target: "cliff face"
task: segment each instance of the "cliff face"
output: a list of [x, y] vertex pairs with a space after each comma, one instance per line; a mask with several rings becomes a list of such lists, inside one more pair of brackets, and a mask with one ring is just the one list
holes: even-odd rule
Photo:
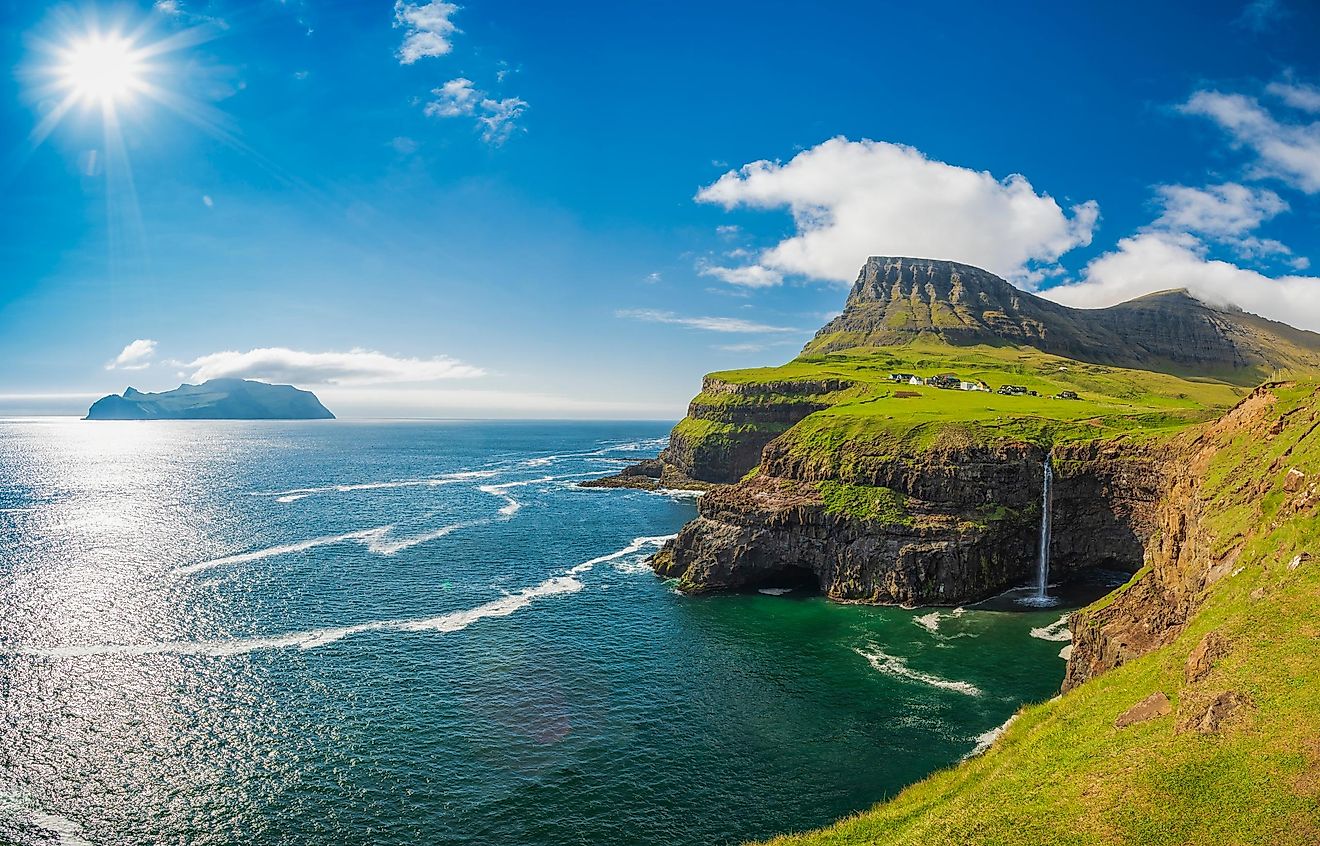
[[[1030, 443], [975, 444], [949, 438], [928, 451], [912, 455], [867, 454], [865, 448], [809, 453], [792, 450], [789, 441], [773, 441], [764, 450], [759, 472], [751, 478], [703, 496], [698, 516], [655, 557], [654, 568], [689, 592], [810, 584], [834, 600], [905, 604], [960, 604], [1029, 581], [1037, 558], [1045, 450]], [[1134, 571], [1142, 565], [1144, 546], [1155, 533], [1166, 460], [1162, 447], [1123, 441], [1072, 445], [1054, 453], [1052, 573], [1061, 578], [1088, 567]], [[871, 510], [832, 507], [829, 494], [841, 491], [859, 500], [884, 496], [893, 507]]]
[[689, 405], [687, 417], [672, 432], [669, 445], [659, 458], [679, 474], [704, 483], [734, 483], [758, 464], [762, 449], [773, 439], [812, 413], [830, 406], [829, 396], [850, 388], [847, 380], [833, 379], [781, 380], [740, 384], [708, 376], [703, 381], [702, 391]]
[[761, 472], [737, 484], [708, 493], [699, 501], [699, 515], [654, 558], [657, 573], [679, 579], [680, 588], [690, 592], [811, 584], [834, 600], [910, 604], [955, 604], [1009, 585], [1024, 578], [1035, 557], [1040, 491], [1040, 458], [1028, 445], [994, 452], [932, 453], [919, 462], [874, 463], [842, 483], [826, 471], [774, 454], [772, 444]]
[[[1074, 615], [1070, 623], [1075, 638], [1063, 689], [1068, 690], [1095, 676], [1173, 642], [1217, 582], [1234, 572], [1240, 554], [1255, 535], [1267, 533], [1285, 521], [1320, 509], [1320, 487], [1316, 480], [1316, 468], [1295, 466], [1292, 445], [1263, 464], [1252, 460], [1253, 445], [1264, 457], [1275, 440], [1295, 438], [1300, 446], [1320, 430], [1320, 408], [1313, 387], [1310, 401], [1278, 414], [1279, 393], [1291, 385], [1272, 384], [1260, 387], [1224, 417], [1201, 430], [1185, 434], [1162, 450], [1164, 472], [1150, 477], [1154, 500], [1143, 495], [1142, 517], [1132, 522], [1146, 525], [1145, 568], [1109, 602]], [[1265, 512], [1272, 496], [1282, 496], [1284, 504], [1268, 520]]]

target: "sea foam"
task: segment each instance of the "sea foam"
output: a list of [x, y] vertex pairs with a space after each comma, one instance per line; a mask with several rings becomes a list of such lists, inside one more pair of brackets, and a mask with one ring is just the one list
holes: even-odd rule
[[866, 659], [873, 669], [890, 676], [918, 682], [938, 688], [950, 690], [971, 696], [981, 695], [982, 690], [967, 682], [945, 679], [941, 677], [911, 669], [907, 664], [906, 660], [886, 653], [873, 644], [868, 644], [868, 649], [853, 649], [856, 653]]
[[8, 653], [43, 657], [66, 658], [100, 655], [142, 656], [165, 654], [223, 657], [240, 655], [259, 650], [295, 648], [305, 650], [318, 648], [361, 633], [387, 631], [406, 632], [457, 632], [484, 618], [509, 616], [542, 598], [581, 591], [585, 585], [576, 577], [601, 564], [616, 561], [651, 547], [658, 547], [674, 535], [636, 538], [622, 549], [577, 564], [564, 573], [550, 577], [538, 584], [471, 608], [418, 619], [372, 621], [346, 626], [317, 628], [290, 633], [210, 641], [180, 641], [137, 644], [98, 644], [49, 647], [18, 647]]
[[1042, 640], [1058, 642], [1067, 642], [1072, 640], [1071, 632], [1068, 627], [1069, 614], [1063, 614], [1058, 620], [1044, 627], [1030, 629], [1030, 636]]

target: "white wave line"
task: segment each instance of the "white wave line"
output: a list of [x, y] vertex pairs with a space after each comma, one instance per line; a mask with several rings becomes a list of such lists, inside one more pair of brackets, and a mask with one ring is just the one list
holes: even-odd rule
[[982, 690], [967, 682], [946, 679], [909, 668], [905, 660], [899, 657], [887, 654], [873, 644], [868, 644], [870, 651], [854, 649], [856, 653], [864, 658], [876, 670], [884, 674], [926, 684], [935, 687], [954, 691], [971, 696], [981, 695]]
[[275, 497], [277, 502], [286, 503], [293, 502], [307, 497], [325, 493], [335, 493], [415, 487], [435, 487], [495, 476], [502, 472], [498, 470], [474, 470], [449, 473], [436, 477], [333, 485], [318, 487], [300, 488], [269, 492], [253, 492], [249, 495], [261, 497]]
[[1055, 642], [1067, 642], [1072, 640], [1072, 634], [1068, 627], [1069, 613], [1065, 613], [1056, 621], [1044, 627], [1030, 629], [1030, 637]]
[[321, 546], [332, 545], [352, 541], [363, 541], [378, 537], [394, 527], [383, 526], [370, 529], [336, 535], [321, 537], [218, 558], [176, 568], [172, 571], [176, 575], [185, 575], [224, 566], [249, 562], [286, 554], [303, 551]]
[[320, 547], [355, 541], [365, 546], [370, 553], [386, 556], [444, 537], [461, 529], [483, 524], [489, 520], [473, 520], [450, 524], [421, 534], [391, 539], [396, 526], [389, 525], [337, 535], [326, 536], [213, 559], [175, 568], [172, 573], [177, 576], [187, 575], [225, 566], [250, 562]]
[[165, 654], [223, 657], [245, 654], [257, 650], [290, 648], [313, 649], [362, 633], [384, 631], [411, 632], [434, 631], [444, 633], [457, 632], [484, 618], [509, 616], [541, 598], [580, 591], [585, 585], [576, 577], [598, 565], [637, 553], [649, 546], [658, 547], [675, 535], [637, 538], [623, 548], [576, 565], [563, 574], [549, 578], [539, 584], [471, 608], [425, 618], [405, 620], [381, 620], [340, 627], [324, 627], [279, 635], [259, 636], [218, 641], [177, 641], [140, 644], [100, 644], [51, 647], [23, 647], [7, 650], [8, 654], [61, 658], [103, 655], [143, 656]]
[[1017, 719], [1018, 714], [1014, 713], [1002, 724], [979, 735], [975, 738], [976, 746], [961, 759], [964, 761], [982, 754], [987, 751], [990, 747], [1009, 727]]

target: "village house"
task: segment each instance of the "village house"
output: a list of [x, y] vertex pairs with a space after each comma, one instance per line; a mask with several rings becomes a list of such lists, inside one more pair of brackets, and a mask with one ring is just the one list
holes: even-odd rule
[[914, 374], [900, 373], [891, 373], [889, 379], [893, 382], [897, 383], [918, 384], [920, 383], [918, 379]]
[[1058, 399], [1075, 400], [1081, 399], [1075, 391], [1066, 390], [1064, 391], [1060, 391], [1056, 396]]
[[1029, 392], [1027, 388], [1023, 386], [1009, 385], [1002, 385], [997, 392], [1002, 395], [1019, 396], [1027, 395]]
[[954, 373], [943, 373], [931, 377], [927, 380], [927, 384], [934, 387], [945, 389], [959, 389], [961, 381]]

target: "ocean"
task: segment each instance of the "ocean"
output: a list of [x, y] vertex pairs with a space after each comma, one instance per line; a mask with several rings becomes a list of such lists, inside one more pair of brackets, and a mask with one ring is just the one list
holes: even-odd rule
[[1061, 608], [910, 609], [832, 604], [803, 590], [687, 598], [653, 575], [643, 560], [696, 513], [691, 495], [576, 487], [662, 448], [669, 423], [457, 422], [94, 422], [37, 419], [0, 421], [0, 842], [22, 844], [724, 844], [822, 825], [870, 805], [976, 750], [1023, 703], [1051, 698], [1063, 677]]

